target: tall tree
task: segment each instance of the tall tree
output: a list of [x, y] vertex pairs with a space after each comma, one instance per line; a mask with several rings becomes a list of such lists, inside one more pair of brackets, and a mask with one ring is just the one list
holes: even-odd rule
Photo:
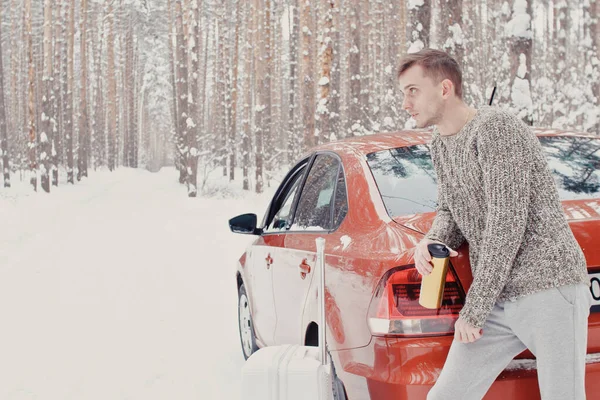
[[[554, 67], [556, 87], [563, 89], [567, 86], [567, 70], [568, 62], [567, 58], [568, 6], [566, 1], [554, 2], [554, 13], [553, 42], [555, 49], [555, 57], [556, 63]], [[568, 103], [566, 94], [564, 90], [556, 91], [553, 103], [554, 115], [554, 123], [559, 125], [564, 125], [568, 116]]]
[[33, 55], [32, 21], [31, 4], [31, 0], [25, 0], [24, 17], [26, 25], [26, 29], [25, 33], [27, 42], [28, 54], [28, 136], [30, 183], [37, 192], [37, 145], [35, 103], [35, 67]]
[[65, 114], [64, 125], [66, 142], [67, 164], [67, 183], [74, 183], [74, 151], [73, 146], [74, 126], [73, 122], [74, 118], [73, 105], [73, 93], [75, 89], [74, 82], [75, 77], [74, 68], [74, 54], [75, 32], [75, 4], [67, 0], [66, 5], [68, 16], [68, 22], [69, 28], [67, 36], [67, 67], [66, 80], [62, 84], [67, 86], [65, 92]]
[[313, 40], [314, 21], [310, 0], [301, 0], [300, 8], [301, 44], [300, 53], [302, 56], [300, 63], [301, 94], [303, 133], [303, 149], [310, 148], [316, 144], [315, 135], [315, 123], [314, 119], [315, 115], [315, 98], [313, 56]]
[[349, 24], [350, 46], [348, 50], [349, 54], [348, 56], [350, 89], [350, 100], [348, 124], [346, 128], [346, 132], [348, 136], [352, 136], [361, 135], [363, 130], [363, 115], [361, 111], [361, 93], [362, 87], [361, 64], [361, 37], [360, 28], [361, 24], [360, 17], [360, 0], [351, 0], [351, 5], [349, 8]]
[[408, 41], [408, 53], [411, 53], [419, 51], [430, 46], [431, 11], [431, 1], [408, 1], [408, 11], [406, 29]]
[[79, 126], [78, 169], [77, 180], [88, 176], [88, 155], [89, 151], [88, 147], [89, 135], [88, 115], [87, 96], [87, 88], [88, 84], [87, 73], [88, 68], [87, 61], [87, 21], [88, 17], [87, 0], [81, 0], [80, 17], [80, 46], [81, 68], [80, 106], [79, 119]]
[[189, 35], [191, 40], [188, 40], [188, 52], [191, 63], [191, 73], [189, 77], [189, 92], [187, 101], [189, 113], [186, 143], [188, 150], [187, 160], [188, 170], [187, 182], [188, 188], [188, 197], [197, 197], [197, 177], [199, 152], [198, 147], [198, 140], [201, 124], [199, 118], [199, 98], [194, 96], [200, 93], [198, 89], [199, 83], [199, 44], [198, 40], [200, 28], [200, 9], [198, 4], [198, 0], [192, 0], [191, 6], [190, 21], [192, 25]]
[[532, 124], [533, 103], [531, 98], [530, 81], [532, 46], [531, 13], [531, 0], [515, 0], [513, 4], [512, 18], [507, 25], [507, 32], [509, 40], [511, 73], [512, 78], [511, 87], [511, 93], [512, 107], [521, 119], [530, 124]]
[[298, 76], [298, 63], [299, 58], [298, 53], [300, 36], [299, 17], [299, 0], [288, 0], [288, 19], [289, 33], [288, 46], [289, 46], [288, 55], [289, 72], [288, 79], [288, 113], [287, 117], [288, 153], [288, 163], [291, 164], [299, 154], [301, 147], [301, 143], [298, 126], [299, 115], [298, 108], [299, 91]]
[[107, 118], [108, 122], [108, 164], [109, 170], [113, 171], [117, 166], [117, 104], [117, 90], [115, 72], [115, 46], [114, 23], [115, 15], [112, 1], [108, 3], [107, 20], [108, 27], [107, 42], [107, 67], [106, 76], [108, 84], [108, 114]]
[[[5, 100], [4, 81], [4, 73], [2, 57], [2, 45], [0, 39], [0, 152], [2, 156], [3, 174], [4, 187], [10, 187], [10, 171], [8, 151], [8, 139], [6, 115], [5, 105], [4, 98]], [[2, 5], [0, 2], [0, 20], [2, 19], [3, 13]], [[0, 38], [2, 34], [2, 30], [0, 28]]]
[[242, 110], [242, 160], [243, 190], [250, 190], [251, 138], [251, 124], [252, 94], [253, 93], [252, 86], [253, 80], [252, 73], [254, 64], [254, 60], [252, 48], [250, 44], [253, 34], [252, 30], [254, 29], [253, 19], [254, 1], [243, 2], [244, 15], [243, 19], [244, 23], [244, 69], [243, 80], [244, 100]]
[[41, 188], [49, 194], [50, 190], [51, 163], [53, 138], [52, 131], [52, 123], [55, 119], [51, 102], [53, 95], [53, 83], [52, 85], [53, 69], [52, 28], [52, 0], [44, 0], [44, 9], [43, 60], [42, 97], [40, 136], [39, 140], [40, 146], [40, 153], [39, 151], [40, 162], [39, 166], [40, 170]]
[[63, 18], [62, 11], [65, 2], [59, 1], [54, 10], [55, 14], [54, 21], [53, 50], [54, 66], [52, 82], [53, 88], [53, 96], [52, 101], [54, 120], [52, 124], [52, 156], [51, 160], [52, 166], [52, 186], [58, 186], [58, 167], [63, 150], [62, 129], [62, 122], [63, 116], [61, 87], [62, 69], [62, 51], [65, 42], [62, 28], [65, 24]]
[[231, 98], [231, 111], [229, 135], [229, 142], [228, 147], [231, 149], [229, 163], [230, 173], [229, 178], [231, 182], [235, 179], [236, 157], [235, 147], [236, 147], [237, 116], [238, 100], [238, 77], [240, 32], [241, 16], [241, 7], [238, 0], [234, 0], [235, 14], [234, 47], [233, 52], [232, 63]]
[[323, 15], [322, 30], [320, 33], [320, 68], [320, 77], [318, 82], [319, 90], [319, 99], [316, 111], [316, 117], [319, 127], [319, 135], [325, 138], [329, 138], [331, 134], [331, 112], [329, 109], [331, 101], [331, 70], [333, 62], [333, 43], [332, 39], [333, 29], [333, 14], [336, 7], [335, 0], [328, 0], [327, 9]]

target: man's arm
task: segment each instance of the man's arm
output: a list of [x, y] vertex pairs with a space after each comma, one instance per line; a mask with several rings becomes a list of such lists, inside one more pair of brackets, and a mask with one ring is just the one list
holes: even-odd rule
[[465, 305], [460, 314], [465, 321], [476, 328], [481, 328], [505, 285], [525, 232], [529, 200], [530, 172], [534, 146], [533, 140], [538, 140], [522, 122], [511, 116], [499, 113], [485, 128], [485, 133], [480, 136], [478, 142], [478, 156], [483, 175], [483, 190], [487, 205], [487, 217], [477, 264], [474, 267], [474, 279], [466, 298]]
[[438, 185], [438, 203], [436, 209], [436, 215], [432, 225], [425, 238], [443, 243], [453, 249], [457, 249], [465, 240], [465, 239], [453, 218], [451, 213], [444, 201], [443, 185]]

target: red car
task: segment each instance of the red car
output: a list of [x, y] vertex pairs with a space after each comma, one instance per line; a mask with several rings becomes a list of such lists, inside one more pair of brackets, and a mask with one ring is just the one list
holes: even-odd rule
[[[348, 399], [424, 399], [440, 373], [453, 338], [453, 326], [472, 282], [467, 243], [458, 249], [459, 256], [453, 258], [447, 275], [442, 308], [438, 310], [425, 309], [418, 304], [420, 277], [413, 265], [413, 249], [429, 229], [435, 216], [436, 180], [428, 145], [432, 134], [427, 131], [406, 131], [349, 139], [325, 144], [314, 149], [292, 168], [275, 194], [260, 225], [255, 214], [244, 214], [228, 221], [233, 232], [257, 235], [256, 239], [239, 260], [236, 277], [239, 296], [239, 325], [243, 351], [246, 358], [260, 347], [281, 344], [317, 345], [318, 302], [314, 294], [318, 279], [312, 278], [316, 257], [315, 237], [326, 238], [326, 298], [328, 346], [338, 375], [345, 388]], [[600, 397], [600, 138], [588, 134], [535, 130], [556, 179], [566, 216], [586, 257], [594, 302], [589, 319], [588, 356], [586, 371], [586, 387], [588, 399]], [[485, 399], [540, 399], [533, 355], [528, 350], [517, 357], [497, 379]]]

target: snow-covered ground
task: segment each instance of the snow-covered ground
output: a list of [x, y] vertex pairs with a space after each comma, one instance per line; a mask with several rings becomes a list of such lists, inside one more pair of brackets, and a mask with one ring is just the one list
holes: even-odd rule
[[224, 186], [231, 193], [226, 197], [187, 199], [185, 186], [178, 184], [176, 170], [168, 168], [154, 174], [143, 170], [121, 169], [111, 173], [107, 171], [92, 172], [89, 178], [73, 186], [62, 184], [50, 194], [34, 193], [28, 185], [13, 176], [14, 188], [0, 190], [0, 400], [38, 399], [112, 399], [179, 399], [239, 399], [242, 360], [237, 328], [237, 297], [234, 274], [236, 260], [253, 237], [232, 234], [227, 227], [227, 218], [246, 212], [256, 212], [261, 219], [274, 186], [262, 195], [245, 195], [235, 186]]

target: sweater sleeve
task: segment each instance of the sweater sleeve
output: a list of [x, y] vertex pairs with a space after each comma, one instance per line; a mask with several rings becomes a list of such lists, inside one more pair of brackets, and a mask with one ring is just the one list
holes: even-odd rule
[[460, 314], [467, 322], [481, 329], [506, 283], [515, 258], [521, 245], [527, 223], [531, 169], [535, 137], [524, 124], [513, 116], [506, 113], [501, 113], [495, 116], [482, 127], [477, 142], [478, 157], [483, 176], [483, 191], [487, 208], [485, 226], [478, 258], [473, 269], [474, 279], [466, 298], [465, 304]]
[[425, 236], [425, 238], [441, 242], [455, 250], [465, 241], [465, 239], [454, 219], [444, 200], [444, 195], [442, 192], [443, 185], [438, 185], [438, 198], [435, 218], [429, 231]]

